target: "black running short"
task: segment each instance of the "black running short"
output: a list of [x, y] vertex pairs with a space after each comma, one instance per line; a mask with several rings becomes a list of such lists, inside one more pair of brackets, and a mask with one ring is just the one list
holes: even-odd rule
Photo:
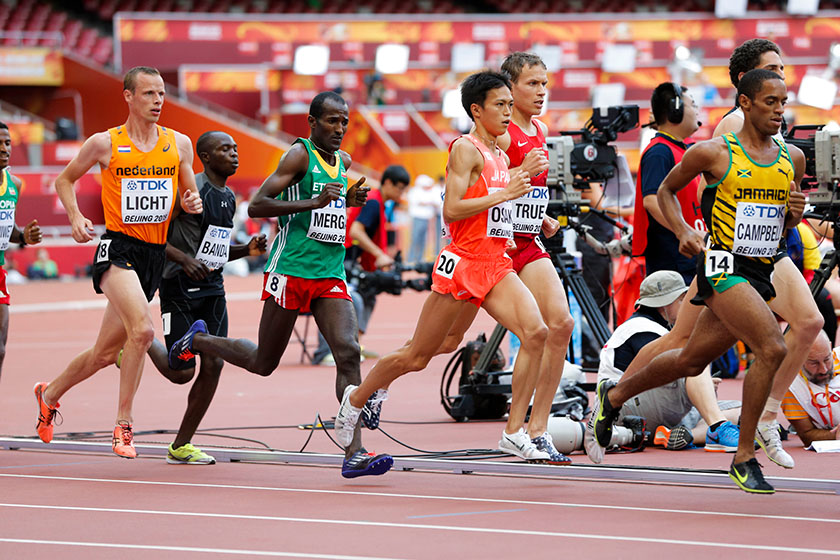
[[690, 302], [696, 305], [704, 305], [704, 301], [716, 293], [721, 293], [727, 289], [741, 282], [748, 282], [766, 302], [772, 300], [776, 295], [772, 282], [773, 264], [758, 262], [750, 258], [738, 255], [734, 255], [734, 272], [730, 274], [723, 274], [708, 278], [705, 273], [705, 252], [698, 257], [697, 270], [697, 283], [698, 293]]
[[[228, 331], [228, 316], [225, 295], [218, 295], [192, 299], [169, 299], [161, 298], [161, 314], [163, 329], [167, 351], [171, 349], [172, 345], [182, 337], [196, 320], [202, 319], [206, 322], [209, 334], [221, 337], [227, 337]], [[195, 360], [191, 359], [182, 369], [187, 369], [195, 366]]]
[[165, 244], [156, 244], [148, 243], [122, 233], [106, 230], [100, 241], [95, 253], [92, 272], [94, 289], [96, 293], [103, 293], [101, 289], [101, 281], [104, 274], [112, 265], [127, 270], [133, 270], [137, 275], [148, 301], [152, 300], [159, 287], [165, 262]]

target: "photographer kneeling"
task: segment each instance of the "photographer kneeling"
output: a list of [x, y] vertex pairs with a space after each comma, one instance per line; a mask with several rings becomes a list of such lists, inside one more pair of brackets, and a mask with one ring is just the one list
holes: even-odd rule
[[[380, 189], [371, 189], [368, 195], [366, 204], [360, 208], [348, 208], [345, 268], [352, 269], [357, 262], [364, 271], [372, 272], [378, 269], [388, 269], [394, 265], [394, 259], [387, 254], [387, 222], [385, 214], [385, 203], [389, 201], [399, 201], [403, 192], [410, 184], [410, 176], [407, 170], [399, 165], [391, 165], [383, 172]], [[348, 290], [352, 298], [356, 311], [360, 335], [366, 331], [368, 323], [376, 302], [376, 291], [361, 291], [352, 274], [348, 274]], [[313, 364], [335, 365], [325, 338], [319, 333], [319, 344], [313, 356]], [[377, 354], [362, 348], [362, 358], [377, 358]]]

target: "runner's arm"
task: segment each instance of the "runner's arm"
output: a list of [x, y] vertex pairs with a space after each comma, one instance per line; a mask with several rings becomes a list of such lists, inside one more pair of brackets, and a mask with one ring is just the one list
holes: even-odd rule
[[187, 276], [194, 281], [201, 281], [210, 273], [210, 269], [203, 263], [174, 246], [171, 243], [167, 242], [165, 247], [166, 259], [175, 263], [181, 266]]
[[[9, 240], [14, 243], [23, 243], [29, 245], [41, 243], [42, 238], [42, 233], [36, 218], [34, 219], [21, 230], [15, 223]], [[19, 177], [10, 174], [12, 183], [16, 186], [19, 193], [22, 186], [22, 181]]]
[[186, 212], [192, 214], [200, 214], [203, 210], [203, 203], [198, 191], [192, 166], [193, 164], [193, 152], [192, 143], [189, 137], [181, 133], [175, 132], [176, 144], [179, 155], [179, 189], [181, 196], [181, 201], [180, 206]]
[[267, 249], [267, 239], [264, 233], [257, 236], [252, 236], [248, 243], [242, 244], [232, 245], [230, 251], [229, 261], [237, 260], [237, 259], [249, 256], [257, 256], [265, 253]]
[[94, 134], [84, 142], [79, 152], [64, 169], [55, 180], [55, 189], [66, 212], [72, 228], [72, 236], [76, 242], [83, 243], [93, 239], [93, 223], [83, 215], [78, 206], [74, 185], [91, 167], [98, 163], [106, 168], [110, 160], [111, 146], [110, 134], [106, 131]]
[[450, 223], [477, 215], [500, 203], [517, 198], [530, 191], [530, 180], [524, 172], [511, 174], [511, 182], [507, 188], [482, 197], [464, 199], [468, 188], [477, 181], [483, 169], [484, 161], [483, 156], [473, 144], [465, 139], [459, 139], [453, 145], [447, 166], [447, 173], [443, 212], [444, 222]]
[[324, 206], [319, 204], [319, 198], [291, 201], [278, 200], [278, 196], [289, 187], [299, 182], [308, 170], [309, 158], [307, 150], [301, 143], [293, 145], [281, 158], [275, 171], [266, 179], [250, 201], [248, 208], [248, 213], [251, 218], [268, 218], [282, 216], [310, 210]]

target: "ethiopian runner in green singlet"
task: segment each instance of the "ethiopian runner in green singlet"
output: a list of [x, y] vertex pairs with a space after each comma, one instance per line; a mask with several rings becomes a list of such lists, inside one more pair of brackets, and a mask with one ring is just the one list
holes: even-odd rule
[[[287, 346], [298, 314], [311, 311], [335, 358], [337, 375], [334, 391], [339, 402], [347, 385], [357, 385], [361, 382], [357, 319], [346, 285], [343, 265], [347, 206], [363, 206], [370, 188], [364, 186], [364, 177], [348, 188], [347, 171], [352, 161], [349, 155], [339, 149], [349, 121], [349, 109], [343, 98], [333, 92], [322, 92], [312, 100], [308, 117], [311, 133], [309, 139], [298, 139], [283, 156], [273, 174], [267, 178], [249, 203], [249, 216], [257, 218], [279, 218], [279, 233], [272, 243], [263, 281], [263, 310], [260, 322], [258, 345], [247, 339], [231, 339], [208, 335], [203, 321], [197, 321], [184, 336], [172, 346], [169, 357], [170, 365], [174, 369], [197, 354], [215, 356], [262, 376], [268, 376], [275, 370]], [[369, 454], [362, 446], [358, 428], [351, 444], [346, 447], [342, 475], [348, 478], [386, 473], [394, 462], [390, 456]]]
[[[588, 433], [595, 436], [599, 447], [605, 448], [622, 404], [643, 391], [669, 383], [681, 377], [699, 375], [711, 359], [721, 355], [740, 338], [755, 352], [756, 359], [744, 379], [739, 444], [729, 471], [730, 477], [742, 491], [771, 494], [775, 490], [764, 478], [755, 456], [754, 442], [757, 424], [770, 391], [774, 376], [787, 351], [781, 331], [766, 301], [774, 296], [770, 281], [776, 248], [785, 229], [798, 225], [804, 211], [805, 198], [798, 187], [804, 174], [805, 160], [803, 152], [794, 146], [786, 146], [773, 138], [781, 126], [787, 94], [783, 78], [770, 70], [754, 69], [744, 74], [738, 85], [738, 102], [745, 115], [743, 128], [736, 134], [699, 143], [689, 149], [664, 180], [657, 194], [660, 208], [680, 241], [680, 252], [687, 256], [703, 254], [698, 263], [698, 292], [705, 305], [684, 348], [663, 353], [633, 375], [624, 377], [617, 385], [607, 382], [599, 383], [593, 421], [587, 428]], [[710, 207], [710, 237], [707, 241], [683, 219], [676, 194], [701, 172], [708, 186], [704, 199]]]
[[5, 252], [11, 243], [35, 244], [41, 242], [42, 236], [37, 220], [33, 220], [22, 229], [17, 226], [15, 220], [15, 214], [22, 183], [20, 179], [9, 172], [8, 167], [11, 155], [12, 145], [9, 129], [5, 123], [0, 122], [0, 373], [2, 373], [2, 367], [5, 355], [9, 324], [9, 310], [10, 298], [6, 283], [5, 257]]

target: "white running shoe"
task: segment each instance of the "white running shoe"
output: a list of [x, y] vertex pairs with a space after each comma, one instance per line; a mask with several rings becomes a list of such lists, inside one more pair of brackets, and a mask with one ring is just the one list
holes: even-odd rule
[[765, 452], [768, 458], [775, 463], [785, 468], [790, 469], [794, 468], [795, 463], [792, 457], [784, 450], [781, 441], [779, 422], [775, 418], [772, 422], [766, 423], [759, 423], [756, 432], [756, 440]]
[[538, 449], [523, 428], [520, 428], [515, 434], [507, 434], [504, 430], [498, 447], [500, 451], [507, 453], [512, 454], [528, 461], [537, 461], [544, 462], [550, 460], [551, 456], [547, 453]]
[[598, 416], [600, 409], [599, 400], [595, 398], [589, 420], [586, 424], [584, 435], [584, 449], [588, 457], [593, 463], [600, 464], [603, 460], [606, 449], [599, 445], [594, 430], [594, 419]]
[[337, 441], [342, 447], [346, 448], [352, 443], [356, 426], [358, 424], [362, 409], [352, 406], [349, 401], [350, 393], [358, 387], [354, 385], [348, 385], [345, 389], [340, 406], [335, 421], [335, 432]]

